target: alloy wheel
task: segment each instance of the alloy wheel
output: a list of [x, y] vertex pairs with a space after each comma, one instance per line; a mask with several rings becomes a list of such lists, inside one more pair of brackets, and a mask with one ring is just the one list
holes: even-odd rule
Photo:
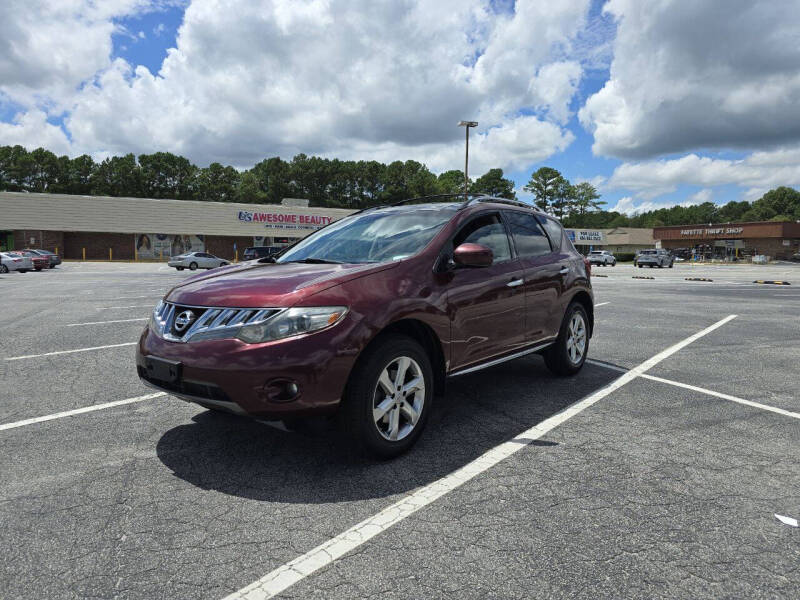
[[418, 423], [424, 407], [425, 399], [425, 382], [423, 372], [419, 364], [412, 357], [400, 356], [392, 360], [381, 372], [373, 394], [373, 420], [378, 431], [383, 438], [390, 441], [399, 441], [409, 436]]
[[566, 346], [569, 359], [572, 364], [576, 365], [580, 363], [586, 350], [587, 333], [585, 321], [581, 312], [575, 312], [571, 317], [568, 328]]

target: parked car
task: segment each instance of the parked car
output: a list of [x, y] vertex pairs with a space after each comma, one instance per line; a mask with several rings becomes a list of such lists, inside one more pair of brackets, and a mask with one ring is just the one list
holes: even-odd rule
[[636, 265], [640, 268], [647, 266], [651, 268], [655, 266], [661, 268], [665, 267], [673, 268], [674, 258], [666, 249], [646, 249], [639, 251], [635, 260]]
[[136, 363], [139, 377], [152, 386], [204, 407], [273, 420], [292, 420], [311, 415], [337, 413], [341, 424], [360, 448], [385, 458], [401, 454], [415, 443], [428, 420], [435, 397], [443, 395], [447, 378], [463, 375], [532, 353], [541, 353], [549, 370], [559, 375], [574, 375], [584, 365], [593, 328], [593, 297], [588, 260], [575, 250], [558, 221], [518, 202], [482, 197], [466, 201], [395, 205], [362, 210], [316, 231], [278, 257], [237, 264], [212, 273], [192, 276], [171, 290], [157, 306], [137, 345]]
[[258, 247], [250, 247], [246, 248], [243, 254], [243, 260], [252, 260], [276, 255], [283, 249], [282, 247], [272, 246], [262, 246]]
[[199, 268], [207, 269], [211, 269], [231, 264], [226, 260], [204, 252], [189, 252], [170, 258], [167, 266], [174, 267], [179, 271], [189, 268], [191, 270], [195, 270]]
[[12, 252], [2, 252], [0, 255], [0, 273], [7, 273], [11, 271], [27, 272], [29, 270], [33, 269], [33, 265], [32, 261], [29, 257], [18, 255]]
[[587, 257], [591, 265], [609, 266], [616, 266], [616, 258], [610, 251], [603, 250], [599, 251], [591, 251]]
[[22, 250], [17, 252], [22, 255], [30, 258], [33, 264], [33, 268], [37, 271], [41, 271], [45, 268], [49, 268], [50, 261], [46, 256], [42, 256], [33, 251], [29, 250]]
[[56, 254], [52, 252], [46, 250], [38, 249], [26, 249], [24, 250], [29, 251], [45, 257], [48, 259], [48, 267], [52, 269], [56, 266], [62, 263], [61, 258]]

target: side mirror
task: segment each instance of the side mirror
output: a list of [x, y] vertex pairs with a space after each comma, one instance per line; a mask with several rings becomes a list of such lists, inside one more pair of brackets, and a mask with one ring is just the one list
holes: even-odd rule
[[491, 249], [483, 245], [471, 243], [463, 243], [456, 248], [453, 255], [453, 260], [456, 265], [464, 267], [487, 267], [491, 265], [493, 261], [493, 253]]

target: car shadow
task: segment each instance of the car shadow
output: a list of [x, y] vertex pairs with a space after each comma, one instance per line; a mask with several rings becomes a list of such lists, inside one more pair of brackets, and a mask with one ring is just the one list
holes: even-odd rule
[[[198, 487], [250, 499], [289, 503], [326, 503], [384, 497], [409, 491], [432, 482], [457, 469], [493, 447], [516, 436], [617, 378], [621, 374], [589, 363], [576, 377], [562, 378], [552, 376], [538, 356], [524, 358], [490, 369], [449, 380], [446, 396], [437, 399], [424, 435], [409, 453], [390, 461], [371, 460], [355, 454], [334, 428], [320, 420], [296, 431], [283, 431], [250, 419], [213, 411], [196, 414], [191, 423], [180, 425], [164, 433], [157, 445], [158, 457], [176, 476]], [[545, 438], [532, 443], [543, 451], [552, 451], [558, 444]]]

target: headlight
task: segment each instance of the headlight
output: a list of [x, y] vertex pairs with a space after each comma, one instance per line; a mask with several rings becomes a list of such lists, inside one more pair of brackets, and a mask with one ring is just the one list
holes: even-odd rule
[[152, 330], [160, 334], [163, 334], [164, 324], [162, 320], [162, 313], [164, 309], [165, 304], [162, 298], [153, 310], [151, 315], [149, 324], [151, 329]]
[[238, 332], [236, 337], [248, 343], [258, 343], [271, 341], [321, 330], [334, 325], [342, 319], [347, 311], [347, 307], [340, 306], [336, 307], [300, 307], [287, 310], [270, 320], [264, 323], [242, 326]]

